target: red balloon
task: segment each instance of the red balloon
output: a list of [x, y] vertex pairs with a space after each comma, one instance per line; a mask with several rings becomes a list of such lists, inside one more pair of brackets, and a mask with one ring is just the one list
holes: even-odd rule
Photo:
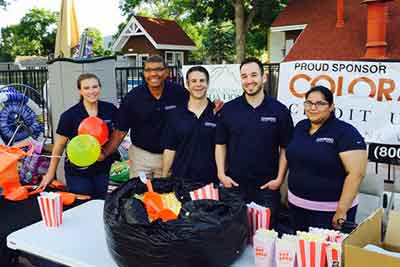
[[89, 116], [89, 117], [82, 120], [79, 126], [78, 130], [78, 134], [88, 134], [96, 138], [100, 144], [100, 145], [104, 145], [108, 139], [109, 135], [109, 131], [106, 123], [101, 119], [95, 116]]

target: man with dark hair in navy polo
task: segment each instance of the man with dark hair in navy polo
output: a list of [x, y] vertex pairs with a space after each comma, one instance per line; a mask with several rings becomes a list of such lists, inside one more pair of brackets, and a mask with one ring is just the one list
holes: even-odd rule
[[170, 113], [166, 128], [164, 131], [163, 140], [165, 149], [163, 155], [163, 176], [167, 176], [172, 166], [172, 176], [178, 177], [191, 182], [198, 182], [204, 184], [218, 181], [214, 154], [215, 146], [216, 119], [213, 111], [214, 105], [206, 96], [209, 82], [209, 73], [204, 67], [198, 66], [194, 66], [189, 69], [186, 74], [186, 83], [190, 96], [186, 106], [179, 107]]
[[282, 104], [273, 98], [266, 96], [263, 90], [263, 84], [264, 80], [262, 63], [256, 59], [247, 59], [240, 66], [240, 76], [244, 94], [237, 98], [225, 104], [218, 116], [215, 153], [219, 179], [225, 188], [233, 188], [247, 202], [253, 201], [260, 205], [271, 208], [271, 223], [274, 227], [280, 204], [280, 194], [279, 189], [285, 177], [287, 169], [287, 163], [285, 153], [285, 147], [289, 142], [293, 129], [293, 123], [288, 109]]
[[116, 128], [112, 135], [110, 140], [103, 149], [100, 161], [106, 156], [115, 151], [129, 130], [132, 144], [128, 151], [131, 162], [130, 171], [130, 177], [137, 177], [141, 171], [151, 176], [158, 177], [162, 177], [162, 155], [163, 149], [161, 145], [161, 136], [168, 113], [177, 107], [186, 103], [188, 98], [188, 93], [186, 89], [179, 85], [165, 80], [169, 75], [169, 71], [164, 62], [163, 58], [158, 55], [153, 55], [144, 64], [144, 84], [134, 88], [125, 96], [120, 106], [116, 123]]

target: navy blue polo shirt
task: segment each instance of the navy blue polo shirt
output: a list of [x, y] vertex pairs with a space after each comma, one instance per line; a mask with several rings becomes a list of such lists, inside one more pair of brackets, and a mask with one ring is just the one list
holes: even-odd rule
[[339, 156], [339, 153], [354, 150], [366, 150], [366, 145], [363, 138], [357, 130], [351, 125], [343, 121], [338, 119], [333, 114], [313, 135], [309, 135], [310, 123], [308, 119], [300, 121], [296, 126], [294, 132], [293, 137], [287, 148], [286, 152], [289, 169], [288, 183], [289, 189], [294, 195], [304, 199], [316, 201], [339, 201], [346, 175], [344, 166]]
[[188, 101], [188, 91], [180, 85], [166, 81], [165, 82], [163, 92], [160, 99], [156, 99], [151, 93], [146, 85], [141, 85], [133, 89], [126, 95], [121, 104], [118, 113], [116, 128], [126, 132], [131, 130], [130, 135], [132, 144], [152, 153], [162, 153], [163, 149], [161, 143], [161, 135], [166, 121], [167, 113], [179, 106], [183, 106]]
[[199, 118], [192, 112], [188, 110], [187, 106], [178, 108], [169, 114], [167, 124], [162, 138], [165, 149], [174, 150], [176, 152], [172, 167], [172, 175], [193, 182], [203, 182], [205, 183], [218, 181], [217, 176], [217, 172], [215, 160], [215, 146], [216, 118], [213, 111], [214, 105], [209, 101], [208, 105]]
[[[58, 134], [66, 137], [70, 140], [78, 135], [78, 129], [81, 121], [89, 116], [86, 110], [82, 101], [73, 106], [63, 113], [61, 114], [56, 132]], [[107, 157], [104, 161], [95, 163], [88, 167], [81, 168], [72, 164], [66, 158], [65, 165], [65, 173], [68, 175], [95, 175], [99, 173], [106, 172], [108, 173], [113, 162], [115, 160], [119, 159], [119, 153], [114, 153]], [[114, 127], [115, 119], [116, 121], [117, 108], [111, 103], [102, 101], [98, 101], [98, 117], [105, 121], [109, 129], [110, 136]]]
[[244, 95], [243, 95], [225, 104], [218, 116], [216, 139], [217, 144], [227, 144], [227, 169], [226, 174], [238, 182], [252, 183], [258, 186], [276, 178], [278, 172], [279, 162], [279, 147], [286, 147], [290, 140], [293, 128], [293, 123], [289, 111], [283, 104], [268, 96], [266, 96], [261, 104], [254, 108], [248, 103]]

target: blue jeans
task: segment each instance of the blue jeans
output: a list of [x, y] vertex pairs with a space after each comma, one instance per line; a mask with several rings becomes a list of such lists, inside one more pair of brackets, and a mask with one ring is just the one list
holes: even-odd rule
[[[289, 203], [289, 216], [292, 226], [294, 230], [304, 231], [308, 231], [308, 227], [315, 227], [328, 229], [332, 229], [332, 219], [335, 213], [336, 212], [330, 212], [309, 210], [298, 207]], [[354, 222], [357, 208], [356, 206], [348, 210], [347, 215], [347, 221]]]
[[90, 195], [94, 199], [105, 199], [106, 194], [108, 189], [109, 175], [108, 173], [101, 173], [91, 176], [74, 176], [66, 175], [66, 180], [69, 191], [73, 193]]

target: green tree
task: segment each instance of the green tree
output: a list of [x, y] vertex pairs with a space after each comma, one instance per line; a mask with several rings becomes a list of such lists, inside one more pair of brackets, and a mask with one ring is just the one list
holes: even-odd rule
[[4, 0], [0, 0], [0, 7], [5, 8], [7, 6], [8, 2]]
[[18, 55], [35, 55], [46, 56], [54, 52], [54, 48], [56, 32], [57, 13], [42, 9], [35, 8], [28, 11], [21, 20], [19, 24], [13, 25], [6, 27], [1, 30], [0, 53], [0, 58], [9, 60], [13, 60]]
[[207, 61], [211, 63], [220, 63], [224, 62], [231, 63], [234, 61], [235, 57], [234, 49], [235, 31], [234, 25], [230, 21], [216, 24], [217, 23], [210, 23], [205, 33], [206, 38], [205, 38], [203, 43], [206, 54]]
[[99, 29], [92, 27], [85, 29], [85, 34], [92, 39], [93, 43], [92, 49], [94, 56], [104, 56], [106, 53], [106, 51], [104, 47], [103, 38], [101, 33]]
[[[188, 1], [188, 8], [195, 11], [191, 13], [191, 15], [194, 21], [199, 21], [205, 18], [216, 22], [227, 21], [233, 22], [235, 26], [235, 36], [236, 62], [239, 62], [243, 60], [248, 50], [249, 43], [247, 39], [256, 40], [254, 34], [252, 34], [253, 30], [257, 29], [258, 32], [266, 33], [268, 28], [276, 16], [280, 12], [287, 2], [287, 0], [232, 0], [228, 1], [210, 0], [199, 0], [197, 1]], [[264, 40], [263, 43], [265, 48], [266, 43]]]

